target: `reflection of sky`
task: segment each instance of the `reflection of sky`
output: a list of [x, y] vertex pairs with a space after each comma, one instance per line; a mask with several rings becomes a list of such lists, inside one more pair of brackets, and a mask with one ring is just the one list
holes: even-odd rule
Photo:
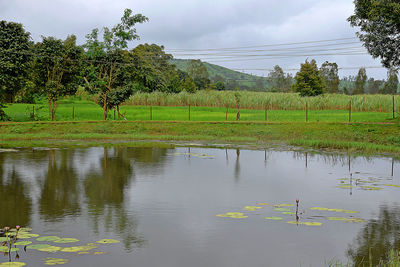
[[[144, 246], [127, 253], [115, 252], [119, 258], [109, 255], [110, 260], [131, 263], [133, 258], [137, 266], [292, 266], [309, 265], [318, 266], [335, 257], [343, 258], [347, 247], [353, 240], [363, 225], [328, 221], [322, 217], [313, 220], [325, 223], [322, 227], [311, 227], [290, 225], [283, 222], [264, 221], [264, 216], [283, 216], [268, 206], [257, 212], [245, 212], [253, 215], [242, 221], [215, 217], [216, 214], [240, 210], [245, 206], [265, 202], [274, 204], [295, 202], [296, 197], [300, 199], [300, 210], [306, 210], [303, 220], [312, 215], [351, 216], [341, 213], [311, 212], [310, 207], [342, 208], [360, 211], [356, 216], [366, 219], [374, 218], [379, 212], [379, 207], [384, 204], [394, 207], [400, 189], [386, 187], [381, 191], [352, 190], [336, 188], [340, 178], [349, 177], [348, 156], [331, 154], [318, 155], [307, 153], [307, 167], [305, 153], [241, 150], [238, 159], [236, 150], [215, 149], [191, 148], [189, 152], [216, 156], [210, 160], [176, 153], [188, 153], [187, 147], [168, 150], [149, 162], [133, 158], [129, 161], [132, 167], [131, 180], [125, 185], [122, 215], [112, 209], [112, 216], [124, 216], [146, 242]], [[28, 193], [35, 201], [31, 225], [37, 232], [50, 235], [64, 233], [70, 237], [78, 236], [83, 240], [91, 241], [107, 237], [124, 239], [124, 233], [116, 230], [116, 221], [106, 228], [106, 218], [98, 218], [98, 232], [94, 231], [92, 215], [87, 211], [84, 184], [87, 175], [94, 172], [102, 175], [101, 159], [104, 155], [104, 148], [75, 149], [70, 155], [79, 181], [81, 212], [50, 222], [43, 221], [38, 215], [37, 200], [40, 196], [44, 177], [47, 172], [49, 157], [45, 151], [33, 157], [30, 150], [4, 158], [3, 164], [4, 176], [15, 167], [28, 189]], [[399, 162], [394, 163], [394, 177], [391, 177], [392, 158], [375, 158], [351, 157], [350, 162], [354, 178], [382, 177], [382, 184], [400, 184]], [[95, 261], [98, 266], [105, 265], [108, 261]], [[55, 158], [59, 164], [61, 159], [59, 150]], [[108, 155], [113, 156], [114, 149], [108, 149]], [[294, 220], [288, 215], [284, 220]]]

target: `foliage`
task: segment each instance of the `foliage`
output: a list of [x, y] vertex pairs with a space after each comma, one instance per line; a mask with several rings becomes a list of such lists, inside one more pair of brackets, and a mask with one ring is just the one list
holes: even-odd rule
[[272, 89], [273, 91], [282, 92], [287, 92], [290, 90], [291, 82], [292, 78], [290, 74], [285, 75], [285, 74], [280, 66], [277, 65], [273, 67], [275, 69], [268, 74], [268, 79], [271, 84], [272, 84]]
[[81, 65], [81, 59], [83, 52], [81, 48], [76, 45], [76, 37], [73, 35], [67, 37], [65, 41], [51, 37], [43, 37], [42, 42], [36, 44], [34, 50], [37, 55], [35, 59], [34, 66], [35, 75], [34, 77], [36, 86], [41, 88], [46, 94], [48, 99], [50, 119], [54, 120], [56, 116], [56, 102], [60, 96], [75, 94], [77, 86], [81, 81], [80, 77]]
[[360, 32], [357, 32], [358, 37], [364, 44], [370, 54], [375, 58], [380, 58], [383, 65], [387, 68], [400, 68], [400, 50], [398, 49], [400, 46], [400, 2], [397, 0], [354, 0], [355, 7], [354, 14], [348, 18], [348, 20], [352, 27], [359, 27]]
[[220, 91], [224, 91], [226, 88], [224, 82], [220, 81], [219, 81], [215, 83], [216, 90]]
[[85, 79], [87, 88], [91, 93], [95, 93], [99, 95], [99, 103], [103, 108], [103, 117], [105, 121], [109, 110], [123, 101], [131, 94], [132, 82], [126, 78], [130, 76], [124, 72], [124, 61], [131, 56], [124, 51], [128, 46], [128, 42], [139, 38], [134, 27], [136, 23], [142, 23], [148, 21], [148, 18], [140, 14], [132, 15], [132, 10], [126, 8], [121, 19], [121, 22], [117, 24], [111, 29], [104, 27], [103, 40], [99, 40], [98, 35], [99, 31], [97, 28], [92, 30], [92, 32], [86, 36], [87, 40], [84, 46], [86, 53], [86, 59], [92, 62], [85, 68]]
[[338, 93], [339, 91], [339, 81], [340, 83], [338, 72], [338, 65], [335, 63], [331, 63], [327, 61], [321, 65], [320, 72], [324, 80], [326, 87], [326, 92], [329, 93]]
[[384, 83], [384, 81], [380, 80], [375, 80], [375, 79], [371, 77], [371, 79], [370, 77], [367, 83], [368, 85], [367, 87], [369, 95], [370, 94], [375, 94], [379, 92], [380, 90], [380, 89]]
[[21, 24], [13, 22], [9, 22], [2, 20], [4, 21], [0, 21], [0, 97], [2, 101], [10, 102], [14, 102], [14, 97], [25, 85], [27, 81], [29, 65], [31, 60], [30, 49], [32, 44], [30, 40], [30, 33], [25, 31]]
[[360, 68], [356, 77], [355, 83], [355, 87], [353, 93], [354, 94], [364, 94], [365, 92], [366, 83], [368, 78], [367, 79], [366, 69], [364, 68]]
[[173, 65], [169, 64], [168, 60], [172, 59], [172, 55], [164, 53], [164, 47], [154, 44], [150, 45], [148, 44], [141, 44], [128, 53], [124, 53], [126, 57], [123, 61], [127, 64], [121, 68], [123, 68], [123, 72], [126, 77], [126, 80], [134, 81], [140, 84], [134, 89], [146, 92], [160, 91], [164, 92], [177, 92], [181, 91], [181, 80]]
[[297, 73], [295, 78], [296, 82], [293, 86], [294, 91], [299, 92], [301, 96], [316, 96], [322, 94], [325, 86], [322, 78], [320, 74], [315, 60], [310, 61], [309, 63], [307, 59], [304, 64], [301, 64], [301, 70]]
[[190, 77], [191, 77], [196, 85], [197, 89], [200, 90], [206, 89], [210, 82], [209, 77], [208, 71], [207, 70], [203, 63], [199, 60], [191, 60], [188, 67], [188, 73]]
[[393, 69], [389, 69], [387, 75], [388, 76], [387, 80], [384, 85], [382, 89], [382, 93], [387, 94], [396, 94], [398, 89], [399, 80], [398, 79], [398, 72]]

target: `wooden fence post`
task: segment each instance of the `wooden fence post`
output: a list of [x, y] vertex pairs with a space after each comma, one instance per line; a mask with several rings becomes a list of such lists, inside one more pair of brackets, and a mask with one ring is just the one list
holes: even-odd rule
[[150, 106], [150, 120], [152, 120], [152, 103]]
[[75, 112], [74, 111], [74, 105], [73, 103], [72, 113], [72, 117], [73, 121], [75, 116], [74, 115]]
[[306, 122], [308, 122], [308, 101], [306, 101]]
[[351, 122], [351, 118], [352, 106], [352, 101], [350, 98], [349, 105], [349, 122]]
[[393, 93], [392, 97], [393, 109], [392, 107], [393, 113], [393, 119], [395, 119], [395, 97]]

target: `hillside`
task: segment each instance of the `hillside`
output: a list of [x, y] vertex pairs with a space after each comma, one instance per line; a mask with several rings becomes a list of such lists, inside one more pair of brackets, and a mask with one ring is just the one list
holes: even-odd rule
[[[262, 80], [264, 84], [268, 84], [267, 78], [248, 74], [237, 71], [232, 70], [224, 67], [212, 64], [205, 62], [203, 62], [209, 74], [211, 81], [218, 75], [224, 78], [227, 83], [231, 80], [231, 82], [236, 81], [238, 86], [242, 89], [246, 89], [255, 90], [257, 80]], [[187, 72], [188, 68], [188, 65], [190, 61], [189, 59], [172, 59], [170, 62], [175, 65], [179, 69]]]

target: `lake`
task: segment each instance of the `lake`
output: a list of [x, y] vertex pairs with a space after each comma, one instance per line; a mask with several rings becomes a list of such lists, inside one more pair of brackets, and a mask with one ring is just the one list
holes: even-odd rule
[[0, 227], [21, 225], [23, 228], [17, 241], [28, 241], [33, 243], [14, 246], [20, 251], [0, 254], [0, 262], [24, 262], [28, 266], [44, 266], [58, 260], [66, 266], [160, 266], [167, 267], [192, 266], [327, 266], [337, 260], [368, 266], [370, 260], [375, 264], [393, 249], [400, 249], [400, 172], [399, 161], [386, 157], [364, 157], [337, 153], [307, 152], [276, 150], [255, 150], [193, 147], [159, 148], [154, 147], [132, 148], [118, 147], [112, 148], [95, 147], [91, 148], [1, 150], [0, 155]]

